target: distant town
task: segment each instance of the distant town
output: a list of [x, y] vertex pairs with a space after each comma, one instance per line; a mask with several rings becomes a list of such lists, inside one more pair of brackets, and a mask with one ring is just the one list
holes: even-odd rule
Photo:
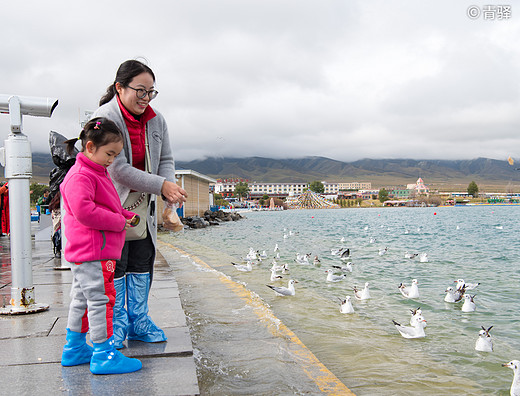
[[217, 179], [215, 183], [210, 184], [210, 192], [214, 194], [215, 204], [220, 200], [220, 204], [229, 205], [233, 207], [266, 206], [272, 205], [272, 198], [276, 203], [276, 207], [283, 206], [287, 202], [291, 202], [304, 193], [310, 190], [327, 200], [342, 207], [375, 205], [388, 206], [446, 206], [480, 204], [520, 204], [520, 194], [492, 192], [480, 193], [478, 187], [475, 182], [469, 183], [467, 190], [458, 192], [443, 192], [436, 190], [431, 190], [422, 178], [418, 178], [415, 183], [399, 186], [388, 186], [378, 189], [372, 189], [372, 182], [335, 182], [317, 181], [310, 183], [268, 183], [250, 182], [246, 179], [233, 178], [231, 179]]

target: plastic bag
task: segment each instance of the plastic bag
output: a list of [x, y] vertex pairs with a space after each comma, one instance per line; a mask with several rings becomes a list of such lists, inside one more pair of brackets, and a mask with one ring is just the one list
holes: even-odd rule
[[54, 131], [50, 131], [49, 138], [49, 143], [52, 160], [57, 167], [52, 169], [50, 173], [50, 181], [49, 185], [50, 193], [44, 204], [48, 205], [52, 199], [59, 190], [59, 186], [65, 177], [69, 169], [74, 165], [78, 151], [76, 148], [72, 155], [68, 154], [64, 142], [69, 139], [59, 133]]
[[180, 231], [184, 229], [184, 225], [181, 221], [177, 214], [178, 204], [172, 204], [166, 201], [165, 202], [165, 207], [162, 215], [163, 219], [163, 227], [169, 230], [176, 231]]

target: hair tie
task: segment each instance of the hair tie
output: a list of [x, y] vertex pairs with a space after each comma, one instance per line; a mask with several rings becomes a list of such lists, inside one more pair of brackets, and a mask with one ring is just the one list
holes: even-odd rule
[[102, 124], [101, 123], [99, 120], [97, 123], [96, 121], [95, 127], [94, 125], [93, 129], [99, 129], [97, 130], [101, 129], [98, 127]]

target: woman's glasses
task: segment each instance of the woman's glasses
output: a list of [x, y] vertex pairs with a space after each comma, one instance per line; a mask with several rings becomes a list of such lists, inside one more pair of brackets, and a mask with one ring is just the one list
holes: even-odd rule
[[126, 86], [129, 88], [135, 91], [136, 91], [136, 96], [140, 99], [142, 99], [146, 97], [147, 94], [149, 98], [151, 100], [152, 100], [157, 97], [158, 93], [158, 91], [153, 89], [148, 91], [142, 88], [134, 88], [130, 86]]

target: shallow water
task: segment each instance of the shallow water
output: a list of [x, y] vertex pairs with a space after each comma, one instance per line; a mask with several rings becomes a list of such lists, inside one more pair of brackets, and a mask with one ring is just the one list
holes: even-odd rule
[[[520, 248], [519, 207], [486, 207], [307, 210], [246, 213], [246, 219], [216, 227], [163, 236], [164, 240], [200, 258], [216, 270], [258, 294], [272, 310], [335, 375], [357, 395], [450, 395], [508, 395], [513, 373], [500, 364], [520, 357], [520, 328], [516, 320], [520, 306], [518, 263]], [[214, 274], [203, 274], [200, 267], [187, 259], [175, 271], [190, 323], [202, 379], [201, 392], [215, 394], [242, 394], [316, 393], [313, 385], [291, 377], [294, 364], [283, 364], [284, 342], [264, 338], [260, 324], [246, 314], [248, 308], [231, 296], [223, 297], [222, 287]], [[292, 278], [298, 280], [295, 297], [278, 297], [267, 287], [275, 243], [280, 247], [280, 263], [289, 263], [291, 275], [284, 275], [283, 283]], [[461, 304], [444, 303], [444, 290], [459, 278], [482, 284], [470, 294], [476, 294], [477, 312], [461, 313]], [[392, 319], [407, 325], [411, 309], [420, 307], [427, 322], [426, 338], [408, 340], [401, 337], [392, 324]], [[327, 283], [325, 269], [342, 263], [330, 250], [349, 246], [354, 269], [343, 282]], [[352, 301], [356, 312], [350, 316], [339, 313], [338, 297], [353, 296], [352, 287], [369, 281], [372, 299], [362, 302]], [[230, 263], [246, 256], [250, 247], [260, 251], [266, 250], [269, 258], [255, 265], [252, 272], [239, 272]], [[491, 327], [495, 350], [491, 353], [476, 352], [474, 346], [481, 326]], [[399, 282], [409, 284], [414, 277], [419, 281], [420, 298], [413, 300], [403, 298], [398, 289]], [[311, 253], [319, 256], [322, 266], [296, 264], [296, 253]], [[406, 253], [428, 253], [429, 263], [403, 258]], [[223, 334], [231, 331], [230, 342], [222, 343]], [[379, 257], [378, 249], [388, 246], [388, 254]], [[274, 373], [271, 377], [259, 374]]]

